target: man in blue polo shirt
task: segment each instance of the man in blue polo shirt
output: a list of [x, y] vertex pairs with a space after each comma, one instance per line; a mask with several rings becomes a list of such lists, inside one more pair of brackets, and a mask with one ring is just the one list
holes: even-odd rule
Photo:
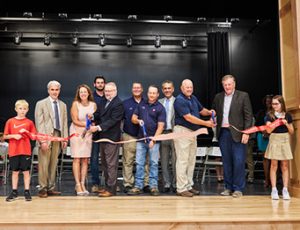
[[[166, 119], [166, 113], [165, 109], [162, 104], [158, 102], [159, 90], [157, 86], [151, 85], [148, 89], [148, 94], [147, 92], [148, 100], [146, 101], [142, 101], [137, 107], [133, 114], [132, 119], [133, 124], [139, 124], [140, 126], [138, 137], [140, 138], [150, 136], [155, 136], [160, 135], [163, 131]], [[132, 195], [141, 194], [144, 182], [144, 175], [146, 156], [147, 152], [149, 153], [150, 161], [149, 181], [150, 191], [151, 195], [159, 196], [158, 185], [158, 168], [159, 148], [160, 144], [159, 142], [155, 143], [155, 141], [146, 139], [145, 141], [138, 141], [136, 148], [136, 167], [135, 184], [134, 188], [129, 191], [127, 195]]]
[[[144, 101], [143, 96], [143, 88], [142, 84], [138, 82], [134, 82], [132, 85], [132, 96], [129, 98], [123, 101], [124, 112], [123, 125], [123, 136], [122, 134], [123, 141], [127, 141], [138, 138], [139, 124], [132, 124], [131, 120], [133, 113], [140, 102]], [[136, 156], [136, 142], [123, 143], [123, 151], [122, 158], [123, 168], [122, 172], [123, 178], [124, 192], [126, 193], [133, 188], [134, 184], [134, 177], [133, 168]], [[148, 187], [149, 181], [149, 168], [147, 163], [145, 169], [146, 175], [144, 185]]]
[[[174, 103], [175, 115], [175, 122], [174, 133], [187, 132], [192, 132], [198, 129], [202, 126], [213, 127], [215, 126], [212, 120], [207, 121], [200, 119], [200, 114], [203, 116], [212, 116], [212, 110], [210, 111], [202, 106], [198, 100], [193, 94], [193, 84], [190, 79], [184, 79], [181, 85], [181, 92], [176, 98]], [[196, 137], [183, 138], [175, 139], [174, 140], [176, 156], [176, 175], [177, 195], [185, 197], [191, 197], [200, 194], [200, 192], [192, 187], [194, 183], [193, 182], [193, 177], [196, 159], [197, 141]]]

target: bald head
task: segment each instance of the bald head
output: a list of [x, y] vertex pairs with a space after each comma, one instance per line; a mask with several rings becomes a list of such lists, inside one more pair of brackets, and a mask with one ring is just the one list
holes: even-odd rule
[[187, 97], [190, 97], [192, 95], [193, 91], [193, 83], [190, 79], [186, 79], [182, 81], [181, 88], [182, 93]]

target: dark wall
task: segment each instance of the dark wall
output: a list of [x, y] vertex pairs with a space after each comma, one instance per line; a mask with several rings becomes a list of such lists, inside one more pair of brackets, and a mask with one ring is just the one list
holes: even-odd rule
[[[166, 79], [174, 81], [176, 90], [174, 94], [178, 94], [181, 81], [186, 78], [191, 78], [195, 84], [195, 94], [205, 106], [210, 106], [205, 100], [207, 93], [207, 56], [206, 45], [207, 39], [205, 35], [208, 30], [206, 26], [188, 25], [143, 25], [139, 24], [125, 25], [116, 23], [104, 25], [102, 29], [111, 33], [132, 32], [151, 34], [163, 33], [168, 34], [195, 34], [204, 37], [191, 39], [188, 49], [182, 49], [175, 40], [169, 39], [162, 42], [162, 47], [158, 49], [154, 48], [153, 41], [128, 48], [124, 45], [108, 45], [102, 48], [94, 42], [85, 38], [81, 39], [79, 47], [73, 47], [70, 43], [70, 39], [55, 39], [49, 47], [44, 46], [41, 39], [24, 39], [20, 46], [12, 44], [12, 38], [0, 38], [0, 60], [1, 66], [0, 70], [1, 82], [0, 88], [1, 120], [4, 121], [15, 114], [14, 109], [14, 104], [17, 99], [25, 98], [30, 104], [29, 118], [33, 119], [35, 103], [40, 99], [47, 96], [46, 84], [53, 79], [60, 81], [62, 85], [61, 99], [65, 101], [69, 108], [74, 97], [76, 87], [81, 83], [85, 83], [91, 86], [95, 76], [100, 74], [105, 76], [108, 81], [115, 81], [119, 87], [118, 91], [121, 98], [124, 99], [130, 96], [131, 85], [133, 81], [139, 81], [143, 83], [145, 90], [149, 84], [156, 84], [160, 86], [161, 82]], [[237, 88], [249, 92], [255, 112], [260, 106], [260, 101], [263, 95], [271, 93], [277, 93], [279, 89], [278, 36], [277, 25], [273, 20], [262, 26], [256, 26], [254, 19], [245, 23], [241, 20], [239, 24], [233, 25], [231, 29], [226, 29], [229, 33], [230, 61], [232, 73], [237, 77]], [[56, 23], [49, 25], [49, 28], [61, 31], [65, 30], [69, 31], [75, 26]], [[45, 28], [45, 24], [28, 25], [16, 24], [13, 29], [28, 28], [32, 27], [36, 30]], [[99, 31], [99, 26], [93, 25], [89, 27], [76, 28], [86, 30]], [[179, 42], [182, 38], [176, 38]]]

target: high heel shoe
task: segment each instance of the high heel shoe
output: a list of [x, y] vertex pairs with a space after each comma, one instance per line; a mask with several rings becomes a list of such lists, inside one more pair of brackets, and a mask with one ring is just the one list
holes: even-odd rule
[[83, 182], [81, 182], [81, 187], [84, 188], [83, 191], [84, 196], [85, 195], [89, 195], [89, 191], [85, 189], [85, 187]]
[[82, 191], [79, 190], [82, 190], [81, 185], [82, 184], [76, 184], [75, 189], [75, 194], [78, 196], [82, 196], [86, 194]]

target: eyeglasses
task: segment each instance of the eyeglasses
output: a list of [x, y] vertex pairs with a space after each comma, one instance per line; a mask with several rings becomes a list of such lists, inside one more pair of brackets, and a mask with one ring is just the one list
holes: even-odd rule
[[281, 103], [272, 103], [272, 105], [279, 105]]

